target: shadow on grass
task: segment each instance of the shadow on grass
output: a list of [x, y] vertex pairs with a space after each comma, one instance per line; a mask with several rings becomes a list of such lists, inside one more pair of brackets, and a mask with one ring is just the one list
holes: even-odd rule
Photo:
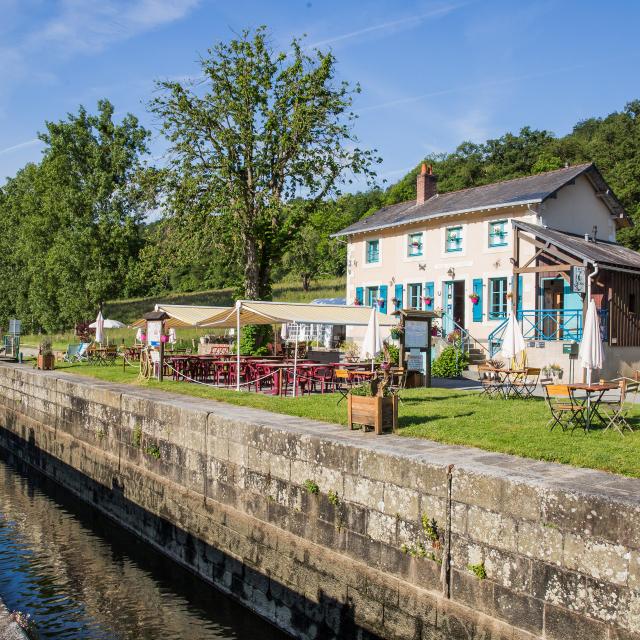
[[474, 415], [474, 412], [467, 412], [465, 413], [459, 413], [452, 415], [442, 415], [438, 414], [434, 415], [404, 415], [398, 418], [399, 427], [404, 428], [414, 426], [420, 426], [429, 423], [444, 420], [469, 417]]

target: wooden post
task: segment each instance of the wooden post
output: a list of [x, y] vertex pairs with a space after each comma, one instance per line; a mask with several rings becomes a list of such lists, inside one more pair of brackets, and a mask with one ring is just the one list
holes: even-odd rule
[[348, 396], [348, 400], [347, 404], [348, 414], [347, 418], [349, 429], [351, 430], [353, 429], [352, 412], [352, 397], [350, 393]]
[[376, 435], [381, 435], [383, 432], [382, 426], [383, 418], [382, 414], [383, 408], [382, 409], [383, 401], [383, 396], [376, 396], [376, 407], [374, 419], [374, 431]]
[[165, 343], [163, 340], [164, 336], [165, 323], [163, 320], [162, 323], [161, 339], [159, 347], [159, 367], [158, 378], [159, 382], [163, 382], [164, 357], [164, 353]]
[[516, 228], [514, 233], [513, 246], [512, 285], [512, 310], [516, 319], [517, 319], [517, 306], [519, 290], [518, 282], [519, 278], [519, 229]]
[[428, 323], [427, 348], [425, 362], [425, 387], [430, 388], [432, 383], [431, 376], [431, 360], [432, 330], [432, 320], [429, 318]]

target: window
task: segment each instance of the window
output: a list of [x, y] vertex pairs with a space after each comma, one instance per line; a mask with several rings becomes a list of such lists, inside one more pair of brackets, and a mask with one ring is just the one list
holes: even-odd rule
[[462, 229], [461, 225], [456, 227], [450, 227], [446, 229], [446, 252], [457, 252], [462, 250]]
[[409, 307], [415, 309], [421, 309], [422, 297], [422, 284], [418, 283], [419, 284], [408, 284], [408, 299]]
[[376, 304], [379, 296], [379, 287], [367, 287], [366, 292], [366, 305], [372, 307]]
[[418, 232], [416, 233], [408, 234], [407, 239], [408, 243], [407, 252], [408, 257], [422, 256], [423, 252], [423, 232]]
[[501, 220], [499, 221], [495, 221], [489, 222], [489, 232], [488, 243], [489, 247], [499, 247], [507, 245], [507, 220]]
[[370, 240], [366, 242], [366, 263], [375, 263], [379, 262], [380, 256], [379, 244], [379, 240]]
[[489, 280], [489, 304], [488, 317], [493, 320], [498, 319], [503, 319], [507, 317], [507, 278], [494, 278]]

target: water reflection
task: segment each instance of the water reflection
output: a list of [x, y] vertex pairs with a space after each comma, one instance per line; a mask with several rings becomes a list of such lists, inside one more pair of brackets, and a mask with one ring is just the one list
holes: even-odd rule
[[254, 615], [92, 510], [55, 484], [40, 477], [27, 477], [23, 470], [10, 466], [0, 451], [0, 595], [9, 609], [18, 609], [30, 613], [37, 626], [41, 638], [70, 639], [154, 639], [282, 640], [285, 636]]

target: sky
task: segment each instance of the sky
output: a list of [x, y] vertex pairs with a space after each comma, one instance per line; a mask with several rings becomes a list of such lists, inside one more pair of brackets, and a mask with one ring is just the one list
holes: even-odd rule
[[152, 131], [151, 160], [162, 164], [167, 146], [147, 108], [157, 80], [199, 77], [198, 61], [216, 41], [229, 40], [244, 29], [268, 25], [274, 47], [285, 51], [292, 38], [305, 35], [308, 46], [332, 50], [338, 61], [338, 78], [360, 84], [362, 91], [355, 99], [356, 130], [361, 146], [377, 150], [384, 162], [378, 167], [378, 182], [394, 183], [428, 154], [453, 151], [463, 140], [478, 142], [529, 126], [565, 135], [578, 120], [621, 110], [628, 101], [640, 97], [640, 51], [637, 46], [637, 26], [640, 22], [640, 3], [627, 0], [529, 0], [413, 0], [0, 0], [0, 184], [30, 161], [39, 161], [43, 146], [36, 137], [46, 121], [59, 121], [82, 105], [92, 112], [99, 98], [107, 98], [115, 105], [117, 118], [131, 111]]

